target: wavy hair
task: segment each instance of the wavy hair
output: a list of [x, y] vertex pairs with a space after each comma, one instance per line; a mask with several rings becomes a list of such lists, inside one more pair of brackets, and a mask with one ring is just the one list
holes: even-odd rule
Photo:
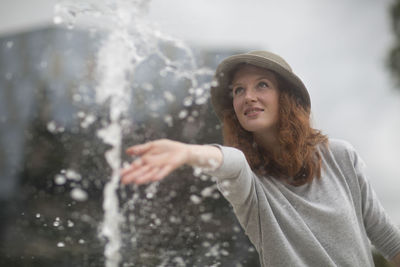
[[311, 127], [310, 116], [310, 110], [306, 109], [299, 101], [299, 100], [290, 90], [290, 85], [283, 80], [278, 74], [274, 74], [277, 77], [279, 93], [278, 132], [279, 152], [272, 153], [263, 149], [256, 144], [253, 138], [253, 134], [242, 127], [239, 122], [235, 114], [233, 106], [223, 111], [223, 133], [224, 145], [233, 146], [243, 151], [250, 166], [255, 173], [262, 176], [269, 175], [275, 178], [283, 180], [291, 185], [298, 186], [305, 184], [312, 181], [314, 177], [321, 178], [321, 156], [317, 148], [319, 144], [327, 145], [329, 139], [319, 131]]

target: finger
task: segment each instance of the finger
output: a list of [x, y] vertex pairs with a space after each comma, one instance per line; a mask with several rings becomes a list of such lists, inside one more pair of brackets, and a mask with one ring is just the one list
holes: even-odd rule
[[130, 165], [121, 169], [120, 170], [120, 176], [126, 176], [127, 174], [132, 172], [133, 170], [132, 166]]
[[170, 165], [167, 165], [160, 169], [158, 173], [153, 177], [152, 181], [158, 181], [164, 178], [168, 175], [173, 171], [174, 167]]
[[168, 153], [162, 153], [164, 154], [160, 154], [146, 155], [142, 157], [143, 163], [144, 164], [151, 164], [151, 165], [160, 167], [160, 168], [164, 166], [171, 165], [175, 168], [179, 167], [182, 165], [175, 155]]
[[148, 142], [148, 143], [141, 144], [130, 147], [126, 150], [126, 153], [130, 155], [141, 155], [147, 151], [152, 147], [152, 142]]
[[145, 165], [147, 166], [144, 166], [125, 175], [121, 178], [121, 181], [126, 184], [126, 183], [130, 183], [135, 182], [135, 180], [144, 175], [151, 170], [151, 167], [149, 165]]
[[134, 183], [138, 184], [138, 185], [147, 183], [152, 181], [157, 173], [159, 172], [159, 168], [157, 167], [155, 167], [148, 172], [136, 179], [135, 179]]
[[144, 163], [141, 158], [137, 158], [139, 159], [134, 160], [129, 166], [125, 167], [120, 170], [120, 175], [123, 176], [127, 175], [127, 174], [132, 172], [139, 168], [140, 167], [144, 165]]
[[133, 170], [138, 168], [142, 166], [148, 164], [140, 157], [136, 159], [131, 163], [131, 167]]

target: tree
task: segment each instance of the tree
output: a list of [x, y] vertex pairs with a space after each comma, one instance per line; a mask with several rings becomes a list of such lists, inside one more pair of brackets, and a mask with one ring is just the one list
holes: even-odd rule
[[400, 89], [400, 0], [394, 0], [394, 1], [390, 7], [390, 12], [392, 24], [392, 30], [395, 36], [395, 40], [394, 44], [389, 53], [388, 64], [390, 70], [394, 78], [397, 88]]

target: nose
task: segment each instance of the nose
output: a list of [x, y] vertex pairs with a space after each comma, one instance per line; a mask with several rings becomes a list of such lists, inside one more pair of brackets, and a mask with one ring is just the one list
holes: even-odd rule
[[244, 95], [246, 103], [249, 102], [255, 102], [257, 99], [257, 97], [254, 91], [250, 89], [251, 90], [246, 90], [245, 93], [245, 97]]

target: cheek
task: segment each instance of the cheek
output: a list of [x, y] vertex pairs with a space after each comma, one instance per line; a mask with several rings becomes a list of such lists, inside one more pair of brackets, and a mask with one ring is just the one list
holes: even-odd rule
[[274, 113], [275, 113], [276, 118], [277, 117], [279, 113], [279, 97], [276, 97], [276, 98], [273, 102], [272, 104]]
[[275, 93], [274, 93], [272, 94], [271, 94], [266, 98], [269, 105], [270, 106], [274, 108], [274, 110], [278, 110], [279, 102], [279, 94]]
[[239, 104], [237, 100], [233, 100], [233, 105], [234, 111], [237, 117], [238, 114], [239, 106]]

